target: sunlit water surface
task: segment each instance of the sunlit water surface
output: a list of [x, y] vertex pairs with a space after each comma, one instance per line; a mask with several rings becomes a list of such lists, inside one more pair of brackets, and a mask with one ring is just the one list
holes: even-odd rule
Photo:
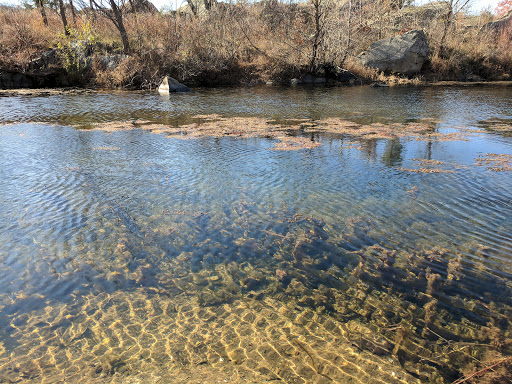
[[[512, 87], [374, 89], [360, 87], [288, 89], [273, 88], [205, 90], [166, 98], [152, 93], [120, 93], [2, 98], [0, 106], [0, 382], [219, 382], [235, 382], [342, 383], [449, 382], [512, 355], [512, 172], [479, 165], [477, 159], [490, 153], [512, 155], [512, 139], [506, 133], [489, 131], [489, 121], [512, 125]], [[360, 123], [386, 123], [436, 119], [438, 132], [471, 131], [458, 140], [368, 140], [338, 135], [313, 135], [323, 145], [309, 150], [274, 151], [272, 138], [183, 140], [136, 129], [111, 133], [74, 128], [100, 122], [142, 120], [179, 126], [198, 114], [260, 117], [280, 120], [336, 117]], [[416, 172], [420, 169], [434, 169], [435, 173]]]

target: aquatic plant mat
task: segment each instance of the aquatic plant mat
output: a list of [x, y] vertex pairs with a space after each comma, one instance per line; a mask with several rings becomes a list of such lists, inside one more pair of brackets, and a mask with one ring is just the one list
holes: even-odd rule
[[[169, 212], [139, 227], [142, 237], [130, 238], [104, 218], [101, 224], [109, 232], [99, 240], [104, 257], [98, 257], [98, 244], [81, 240], [80, 254], [62, 274], [54, 270], [55, 278], [62, 281], [84, 277], [82, 287], [71, 292], [67, 303], [49, 299], [31, 289], [30, 284], [39, 275], [51, 272], [54, 267], [41, 261], [24, 275], [26, 293], [13, 298], [2, 294], [0, 307], [3, 337], [0, 346], [0, 381], [5, 382], [127, 382], [128, 378], [142, 382], [187, 382], [191, 383], [280, 381], [288, 383], [391, 383], [444, 382], [469, 371], [477, 371], [494, 362], [501, 361], [501, 367], [483, 372], [495, 375], [498, 368], [505, 369], [498, 378], [509, 377], [511, 342], [510, 275], [500, 277], [489, 273], [483, 262], [494, 251], [478, 244], [469, 243], [459, 249], [460, 253], [441, 247], [434, 248], [418, 243], [417, 250], [389, 250], [376, 244], [349, 251], [364, 236], [372, 237], [378, 233], [370, 221], [355, 217], [346, 222], [346, 231], [337, 234], [327, 232], [325, 224], [311, 217], [272, 212], [265, 214], [274, 224], [263, 237], [255, 238], [256, 233], [242, 229], [248, 204], [243, 200], [232, 211], [237, 217], [232, 227], [226, 227], [226, 218], [205, 213]], [[232, 232], [236, 253], [220, 262], [215, 260], [231, 248], [203, 235], [218, 231]], [[170, 259], [165, 254], [176, 250], [195, 232], [197, 247]], [[31, 245], [32, 252], [44, 255], [46, 244]], [[462, 253], [475, 254], [475, 266], [462, 259]], [[215, 256], [208, 250], [223, 249]], [[147, 259], [136, 259], [144, 251]]]
[[[65, 238], [58, 247], [37, 232], [29, 237], [3, 237], [16, 243], [19, 260], [13, 261], [10, 247], [0, 248], [0, 275], [13, 276], [0, 298], [0, 383], [219, 383], [268, 383], [503, 383], [512, 380], [512, 282], [510, 254], [510, 217], [497, 212], [489, 246], [451, 228], [459, 228], [456, 214], [441, 217], [413, 211], [423, 190], [410, 183], [395, 214], [404, 215], [399, 228], [361, 216], [340, 217], [335, 226], [318, 215], [307, 216], [277, 204], [260, 205], [260, 196], [241, 186], [237, 200], [221, 207], [190, 203], [147, 206], [135, 217], [131, 203], [120, 194], [112, 196], [105, 192], [94, 167], [64, 166], [61, 177], [82, 185], [79, 192], [67, 197], [48, 190], [47, 184], [31, 189], [25, 198], [35, 199], [34, 209], [12, 224], [13, 232], [44, 225], [46, 211], [65, 213], [65, 220], [53, 222], [52, 235]], [[340, 149], [364, 150], [371, 140], [453, 141], [483, 134], [480, 130], [459, 129], [440, 134], [434, 121], [363, 125], [336, 119], [277, 122], [259, 118], [194, 116], [190, 124], [174, 126], [139, 120], [96, 124], [93, 128], [104, 131], [144, 130], [182, 139], [213, 137], [251, 138], [264, 137], [272, 140], [271, 150], [319, 150], [323, 144], [319, 133], [352, 137]], [[449, 177], [458, 172], [510, 171], [511, 156], [488, 153], [475, 158], [471, 168], [447, 161], [413, 158], [411, 166], [393, 169], [413, 177]], [[124, 153], [123, 145], [113, 140], [88, 147], [103, 159]], [[69, 201], [84, 193], [100, 214], [82, 217]], [[147, 162], [140, 166], [157, 174], [158, 184], [170, 191], [173, 181], [163, 167]], [[510, 206], [506, 199], [490, 194], [484, 198], [507, 213]], [[41, 281], [61, 288], [62, 292], [41, 292]], [[482, 218], [475, 214], [471, 223], [490, 233]], [[366, 203], [373, 209], [380, 204], [372, 196]], [[17, 141], [31, 139], [15, 132]], [[73, 237], [66, 237], [72, 227]]]
[[[169, 138], [192, 139], [209, 137], [216, 138], [228, 137], [245, 138], [263, 137], [274, 139], [275, 143], [272, 149], [277, 150], [297, 150], [314, 148], [321, 145], [318, 134], [342, 135], [356, 139], [372, 140], [379, 139], [401, 139], [417, 141], [468, 141], [470, 136], [480, 135], [486, 132], [480, 129], [470, 129], [463, 127], [454, 127], [448, 132], [439, 132], [437, 127], [439, 122], [433, 119], [427, 119], [406, 123], [384, 123], [362, 124], [342, 119], [332, 118], [319, 120], [299, 119], [290, 119], [278, 122], [274, 120], [255, 117], [224, 117], [220, 115], [197, 115], [190, 118], [190, 124], [169, 125], [142, 120], [119, 121], [99, 123], [91, 125], [80, 125], [76, 128], [85, 128], [111, 132], [136, 129], [140, 129], [159, 134], [166, 134]], [[503, 123], [498, 126], [493, 126], [493, 131], [507, 132], [511, 129], [509, 125]], [[360, 146], [351, 146], [358, 149]]]

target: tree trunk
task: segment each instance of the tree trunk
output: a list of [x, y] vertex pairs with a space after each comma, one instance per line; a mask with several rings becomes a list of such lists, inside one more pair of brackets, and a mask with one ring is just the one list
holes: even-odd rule
[[347, 27], [347, 41], [345, 51], [343, 57], [341, 61], [341, 65], [343, 66], [349, 53], [351, 44], [352, 44], [351, 40], [352, 36], [351, 32], [352, 26], [352, 0], [349, 0], [348, 18]]
[[322, 17], [322, 11], [321, 7], [322, 5], [322, 0], [313, 0], [315, 25], [315, 31], [313, 43], [312, 48], [312, 55], [310, 63], [310, 71], [311, 73], [315, 72], [317, 65], [317, 60], [318, 52], [320, 47], [323, 34], [323, 30], [321, 21]]
[[193, 2], [193, 0], [187, 0], [187, 2], [194, 16], [197, 16], [197, 8], [196, 6]]
[[76, 27], [76, 14], [75, 9], [73, 4], [73, 0], [69, 0], [69, 2], [71, 10], [73, 21], [73, 22]]
[[449, 5], [449, 9], [445, 17], [444, 24], [443, 33], [440, 41], [439, 48], [439, 54], [443, 57], [445, 54], [445, 47], [444, 47], [448, 30], [451, 25], [453, 14], [453, 0], [450, 0]]
[[44, 0], [36, 0], [36, 4], [40, 11], [43, 21], [46, 27], [47, 25], [48, 27], [48, 21], [44, 6], [43, 1]]
[[59, 0], [59, 5], [61, 17], [63, 24], [65, 32], [66, 37], [67, 36], [70, 34], [66, 17], [65, 9], [64, 5], [63, 0]]
[[125, 54], [129, 54], [131, 50], [130, 51], [130, 47], [128, 37], [123, 21], [122, 13], [114, 0], [109, 0], [113, 13], [114, 19], [114, 23], [120, 33], [123, 45], [123, 50]]

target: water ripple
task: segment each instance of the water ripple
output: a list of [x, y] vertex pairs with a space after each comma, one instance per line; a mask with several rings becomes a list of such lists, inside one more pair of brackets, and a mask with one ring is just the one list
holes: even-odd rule
[[[181, 296], [191, 307], [181, 314], [201, 313], [204, 318], [220, 319], [209, 311], [223, 311], [239, 298], [252, 298], [267, 307], [276, 302], [287, 302], [278, 314], [297, 308], [323, 321], [342, 324], [341, 338], [359, 335], [339, 350], [363, 350], [370, 356], [395, 355], [411, 364], [447, 351], [462, 340], [488, 345], [484, 330], [492, 322], [499, 332], [509, 332], [508, 324], [499, 320], [510, 312], [512, 233], [512, 175], [472, 166], [479, 152], [511, 152], [512, 144], [506, 138], [489, 135], [475, 141], [431, 144], [409, 141], [392, 145], [382, 140], [355, 142], [337, 137], [321, 137], [322, 147], [300, 151], [274, 151], [272, 139], [213, 139], [181, 140], [138, 130], [110, 133], [72, 129], [64, 125], [136, 119], [175, 123], [186, 120], [193, 113], [220, 113], [228, 115], [263, 114], [267, 117], [357, 116], [353, 120], [402, 121], [424, 117], [443, 117], [446, 90], [370, 90], [372, 97], [358, 89], [279, 91], [254, 90], [206, 91], [164, 99], [153, 94], [102, 94], [84, 97], [12, 98], [0, 106], [0, 123], [19, 122], [0, 128], [0, 326], [0, 367], [5, 365], [4, 343], [15, 354], [25, 350], [21, 340], [36, 335], [38, 344], [44, 340], [33, 330], [11, 338], [19, 329], [31, 329], [31, 318], [43, 317], [71, 346], [98, 337], [95, 317], [122, 307], [114, 297], [122, 295], [130, 320], [150, 302], [131, 303], [137, 294], [158, 295], [158, 302]], [[492, 104], [457, 93], [468, 125], [479, 112], [486, 115], [501, 113], [509, 103]], [[420, 156], [436, 161], [450, 173], [421, 173], [408, 171]], [[140, 318], [175, 319], [173, 305], [167, 306], [168, 315], [154, 308]], [[447, 382], [458, 368], [449, 362], [435, 360]], [[407, 327], [411, 340], [398, 344], [397, 325]], [[447, 125], [463, 119], [462, 111], [452, 110]], [[349, 99], [363, 103], [346, 112]], [[416, 104], [409, 110], [403, 108], [404, 97]], [[117, 336], [113, 334], [99, 337], [108, 344]], [[257, 324], [254, 317], [236, 323]], [[53, 124], [31, 124], [22, 121], [45, 121]], [[145, 328], [139, 342], [152, 332]], [[423, 104], [424, 92], [434, 92]], [[292, 325], [301, 317], [291, 314]], [[420, 372], [415, 364], [408, 372]], [[349, 144], [360, 149], [344, 150]], [[99, 350], [101, 343], [90, 341]]]

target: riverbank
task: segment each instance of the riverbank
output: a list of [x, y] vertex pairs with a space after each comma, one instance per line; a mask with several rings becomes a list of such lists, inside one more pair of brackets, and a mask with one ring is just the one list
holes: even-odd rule
[[0, 97], [30, 96], [35, 96], [39, 97], [44, 96], [67, 95], [95, 94], [97, 90], [85, 88], [49, 88], [29, 89], [23, 88], [25, 89], [10, 89], [0, 90]]
[[[77, 10], [72, 14], [67, 10], [67, 35], [63, 33], [61, 15], [53, 9], [47, 9], [45, 26], [37, 9], [0, 8], [0, 88], [80, 87], [112, 89], [155, 89], [166, 74], [192, 87], [244, 86], [271, 83], [277, 85], [287, 85], [311, 78], [315, 81], [336, 84], [369, 84], [377, 82], [389, 85], [418, 84], [442, 81], [466, 81], [470, 82], [511, 80], [512, 76], [512, 44], [510, 23], [499, 27], [500, 19], [489, 13], [473, 16], [448, 8], [445, 2], [433, 3], [419, 7], [386, 8], [376, 11], [372, 3], [355, 6], [351, 3], [319, 1], [311, 3], [287, 4], [277, 2], [249, 4], [215, 4], [207, 11], [184, 9], [171, 12], [122, 12], [126, 41], [105, 14], [97, 10]], [[406, 76], [396, 71], [373, 69], [361, 65], [361, 57], [377, 40], [402, 36], [411, 31], [423, 31], [429, 49], [419, 68]]]
[[[138, 92], [135, 90], [118, 90], [95, 88], [74, 88], [65, 87], [61, 88], [31, 88], [9, 89], [0, 89], [0, 97], [34, 96], [39, 97], [61, 95], [72, 95], [95, 94], [99, 92]], [[429, 82], [423, 81], [423, 82], [396, 84], [389, 85], [385, 83], [370, 83], [353, 86], [371, 86], [375, 84], [378, 86], [383, 86], [414, 87], [484, 87], [489, 86], [494, 87], [512, 87], [512, 81], [489, 81], [471, 82], [443, 81]], [[320, 85], [301, 85], [301, 87], [317, 87]], [[260, 87], [265, 85], [255, 85], [252, 87]], [[266, 86], [275, 86], [270, 84]]]

